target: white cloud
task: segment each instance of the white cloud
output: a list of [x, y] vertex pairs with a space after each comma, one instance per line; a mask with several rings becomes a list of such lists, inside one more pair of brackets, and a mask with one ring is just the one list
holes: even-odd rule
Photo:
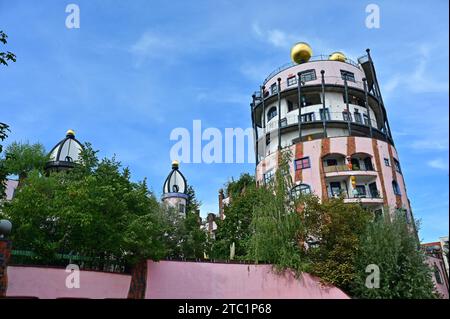
[[440, 170], [449, 171], [449, 165], [447, 161], [445, 161], [441, 158], [438, 158], [431, 160], [426, 163], [430, 166], [430, 167], [435, 168]]
[[143, 33], [137, 41], [130, 46], [129, 51], [136, 59], [136, 66], [138, 67], [142, 64], [147, 60], [157, 58], [163, 58], [166, 60], [171, 56], [176, 48], [176, 46], [173, 41], [169, 38], [165, 36], [160, 36], [148, 31]]
[[417, 140], [411, 143], [410, 146], [411, 148], [419, 150], [434, 150], [438, 151], [443, 150], [448, 150], [449, 146], [448, 143], [448, 139], [443, 138], [445, 139], [441, 140], [433, 139], [425, 139]]
[[411, 64], [415, 64], [416, 65], [412, 72], [401, 74], [394, 74], [383, 88], [384, 91], [389, 94], [398, 88], [405, 88], [415, 93], [449, 93], [449, 86], [448, 79], [437, 79], [432, 77], [432, 73], [429, 69], [429, 63], [431, 59], [431, 53], [434, 48], [432, 44], [424, 43], [419, 46], [419, 49], [411, 52], [418, 52], [414, 57], [405, 57], [405, 59], [409, 59]]

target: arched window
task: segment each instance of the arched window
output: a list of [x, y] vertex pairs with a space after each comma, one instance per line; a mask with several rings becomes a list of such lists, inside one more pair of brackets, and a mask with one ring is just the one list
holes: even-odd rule
[[436, 283], [441, 284], [443, 284], [443, 282], [439, 269], [435, 264], [434, 267], [434, 273], [436, 281]]
[[277, 108], [274, 106], [270, 108], [267, 115], [267, 121], [269, 121], [277, 115]]
[[296, 198], [297, 198], [301, 195], [309, 194], [311, 193], [311, 189], [309, 185], [305, 184], [301, 184], [294, 186], [291, 190], [291, 195]]
[[401, 195], [400, 188], [397, 182], [398, 181], [393, 180], [395, 181], [392, 181], [392, 185], [393, 189], [395, 195]]

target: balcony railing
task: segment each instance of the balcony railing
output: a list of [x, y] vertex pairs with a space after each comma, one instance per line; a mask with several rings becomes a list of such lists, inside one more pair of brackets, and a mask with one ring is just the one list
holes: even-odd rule
[[[301, 122], [303, 123], [322, 122], [322, 112], [302, 112], [301, 118]], [[348, 120], [344, 116], [343, 112], [325, 112], [326, 116], [326, 121], [340, 121], [348, 124]], [[290, 114], [288, 113], [285, 117], [281, 119], [281, 128], [294, 124], [298, 124], [298, 114]], [[266, 133], [271, 131], [278, 128], [278, 118], [276, 115], [266, 126]], [[355, 121], [354, 117], [354, 113], [352, 113], [352, 118], [350, 123], [354, 124], [358, 124], [368, 126], [368, 119], [364, 117], [363, 113], [359, 113], [361, 117], [361, 121]], [[377, 128], [377, 123], [375, 119], [371, 118], [370, 122], [373, 128]]]
[[350, 171], [350, 169], [347, 165], [343, 164], [344, 165], [336, 165], [328, 166], [324, 166], [324, 172], [326, 173], [337, 172]]
[[341, 197], [345, 199], [382, 199], [380, 192], [377, 190], [372, 193], [360, 194], [351, 194], [349, 195], [346, 191], [342, 190], [340, 193], [336, 193], [332, 194], [329, 190], [328, 195], [331, 198], [336, 197], [334, 198], [338, 198]]
[[[268, 83], [266, 82], [275, 76], [275, 75], [293, 66], [297, 65], [299, 65], [293, 62], [289, 62], [289, 63], [284, 64], [281, 66], [272, 71], [266, 78], [263, 83], [263, 84]], [[318, 55], [310, 58], [309, 62], [320, 61], [329, 60], [329, 55]], [[350, 59], [346, 58], [345, 62], [358, 68], [360, 68], [360, 64]]]

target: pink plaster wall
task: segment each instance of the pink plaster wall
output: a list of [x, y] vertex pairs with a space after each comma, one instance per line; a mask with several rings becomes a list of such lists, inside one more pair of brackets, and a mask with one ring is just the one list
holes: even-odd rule
[[169, 298], [178, 299], [190, 298], [210, 299], [253, 298], [262, 299], [293, 298], [318, 299], [326, 298], [339, 299], [349, 299], [347, 295], [337, 288], [333, 287], [324, 287], [320, 284], [318, 279], [306, 273], [298, 280], [291, 275], [279, 276], [274, 274], [270, 265], [223, 264], [217, 263], [162, 261], [158, 262], [148, 261], [148, 273], [146, 298], [151, 299]]
[[13, 196], [14, 192], [18, 185], [18, 181], [16, 180], [11, 180], [7, 179], [6, 182], [6, 200], [11, 200]]
[[449, 299], [449, 291], [448, 293], [449, 286], [448, 279], [446, 276], [446, 271], [442, 259], [431, 256], [426, 256], [426, 261], [430, 267], [432, 267], [433, 270], [435, 265], [438, 268], [444, 283], [442, 284], [438, 284], [435, 277], [434, 272], [432, 277], [435, 287], [437, 291], [443, 298], [448, 299]]
[[14, 266], [10, 266], [7, 268], [8, 280], [7, 296], [10, 297], [18, 296], [23, 297], [36, 297], [45, 299], [64, 298], [126, 298], [128, 293], [131, 277], [127, 275], [102, 272], [84, 271], [80, 271], [80, 288], [74, 288], [70, 289], [66, 287], [66, 279], [69, 274], [65, 272], [65, 269], [57, 268], [26, 267]]

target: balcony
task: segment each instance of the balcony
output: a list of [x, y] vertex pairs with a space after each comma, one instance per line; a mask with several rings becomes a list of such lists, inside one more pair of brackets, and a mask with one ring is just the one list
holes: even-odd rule
[[[369, 122], [368, 118], [364, 116], [364, 113], [360, 113], [361, 117], [361, 120], [356, 120], [353, 118], [349, 121], [344, 112], [329, 112], [325, 111], [325, 119], [327, 123], [334, 122], [338, 122], [347, 125], [349, 123], [352, 125], [358, 125], [363, 126], [369, 128]], [[302, 109], [301, 120], [302, 125], [305, 124], [322, 123], [323, 121], [322, 111], [316, 112], [303, 112]], [[298, 125], [298, 111], [295, 110], [288, 113], [285, 117], [281, 119], [281, 128], [290, 127], [288, 126]], [[278, 129], [278, 116], [274, 116], [266, 125], [265, 129], [257, 129], [260, 131], [267, 133]], [[376, 119], [371, 118], [370, 122], [373, 129], [377, 129], [377, 124]]]

